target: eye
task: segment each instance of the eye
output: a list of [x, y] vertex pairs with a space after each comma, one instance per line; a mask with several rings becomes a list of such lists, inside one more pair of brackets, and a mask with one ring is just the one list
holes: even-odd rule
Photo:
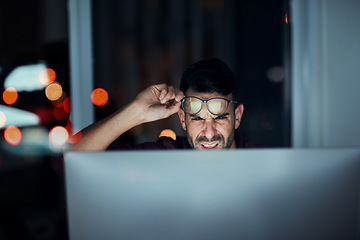
[[193, 116], [191, 119], [194, 121], [200, 121], [204, 119], [198, 116]]
[[215, 118], [217, 120], [223, 120], [228, 118], [228, 115], [220, 115]]

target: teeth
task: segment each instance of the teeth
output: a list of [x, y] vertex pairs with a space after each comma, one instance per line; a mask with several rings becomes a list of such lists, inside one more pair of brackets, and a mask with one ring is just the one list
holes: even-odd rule
[[216, 146], [217, 144], [218, 143], [215, 143], [211, 144], [201, 144], [205, 147], [208, 148], [212, 148]]

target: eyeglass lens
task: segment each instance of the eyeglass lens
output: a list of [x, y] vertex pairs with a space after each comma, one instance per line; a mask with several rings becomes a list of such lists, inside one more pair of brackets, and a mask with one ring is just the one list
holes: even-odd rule
[[211, 113], [215, 115], [219, 115], [224, 113], [227, 110], [228, 102], [226, 99], [216, 98], [208, 100], [202, 100], [198, 98], [192, 97], [188, 97], [183, 100], [183, 104], [182, 104], [185, 111], [189, 114], [195, 114], [202, 110], [203, 102], [207, 102], [207, 107], [210, 112]]

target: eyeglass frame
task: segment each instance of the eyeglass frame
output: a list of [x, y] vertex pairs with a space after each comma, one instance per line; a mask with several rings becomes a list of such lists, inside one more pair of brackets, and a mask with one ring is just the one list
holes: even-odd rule
[[[181, 106], [184, 112], [190, 115], [195, 115], [199, 113], [202, 110], [204, 102], [206, 102], [206, 106], [208, 111], [212, 114], [216, 116], [223, 115], [227, 110], [230, 102], [231, 103], [238, 104], [238, 102], [236, 101], [223, 98], [217, 97], [206, 100], [204, 100], [198, 97], [191, 96], [187, 96], [181, 99]], [[210, 111], [208, 104], [209, 101], [215, 99], [221, 99], [226, 101], [227, 103], [226, 107], [224, 111], [225, 112], [223, 112], [219, 114], [215, 114]], [[200, 110], [195, 113], [192, 114], [186, 111], [185, 108], [186, 107], [183, 107], [185, 99], [187, 99], [188, 98], [195, 98], [201, 101], [201, 105]]]

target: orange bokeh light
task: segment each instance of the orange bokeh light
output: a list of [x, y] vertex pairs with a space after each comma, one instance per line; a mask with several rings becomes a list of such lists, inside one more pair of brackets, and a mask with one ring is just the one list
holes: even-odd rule
[[0, 128], [4, 127], [6, 122], [6, 116], [1, 110], [0, 112]]
[[175, 132], [170, 129], [165, 129], [160, 133], [159, 137], [165, 137], [163, 136], [168, 137], [170, 137], [175, 140], [176, 140], [176, 136]]
[[67, 98], [67, 94], [63, 91], [61, 96], [56, 100], [52, 100], [52, 105], [56, 107], [60, 107], [64, 105], [63, 104], [66, 98]]
[[16, 102], [18, 98], [18, 94], [17, 90], [13, 87], [8, 87], [10, 88], [5, 89], [3, 93], [3, 99], [6, 104], [10, 105]]
[[56, 74], [54, 70], [50, 68], [45, 68], [47, 69], [42, 70], [39, 75], [39, 79], [40, 83], [44, 85], [48, 85], [50, 83], [54, 82], [56, 78]]
[[62, 96], [63, 92], [61, 85], [57, 82], [54, 82], [50, 84], [45, 88], [45, 94], [48, 99], [52, 101], [56, 101], [57, 100]]
[[21, 142], [22, 136], [21, 132], [19, 128], [13, 125], [9, 125], [4, 131], [4, 137], [7, 142], [12, 145], [17, 145]]
[[67, 141], [69, 137], [69, 133], [68, 132], [64, 127], [60, 126], [56, 126], [51, 129], [49, 133], [49, 139], [51, 143], [57, 146], [59, 146], [64, 145]]
[[94, 89], [91, 95], [91, 101], [97, 106], [102, 106], [106, 104], [108, 100], [108, 95], [107, 91], [101, 88]]

